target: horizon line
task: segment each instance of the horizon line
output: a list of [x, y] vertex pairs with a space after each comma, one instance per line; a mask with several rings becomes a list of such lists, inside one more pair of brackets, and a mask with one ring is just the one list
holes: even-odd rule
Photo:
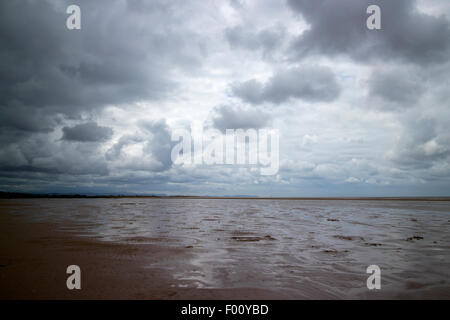
[[211, 199], [252, 200], [374, 200], [425, 201], [450, 201], [450, 196], [384, 196], [321, 196], [314, 197], [310, 196], [306, 197], [299, 196], [299, 197], [279, 197], [236, 195], [234, 196], [219, 196], [197, 195], [172, 195], [150, 194], [103, 194], [69, 193], [36, 193], [8, 192], [0, 191], [0, 199], [51, 198], [117, 198], [151, 198], [172, 199], [176, 198], [191, 199]]

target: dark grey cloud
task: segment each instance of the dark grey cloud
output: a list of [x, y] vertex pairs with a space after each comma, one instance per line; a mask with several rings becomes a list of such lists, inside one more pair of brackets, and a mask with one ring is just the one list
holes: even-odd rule
[[[416, 1], [406, 0], [343, 0], [339, 1], [331, 0], [288, 0], [289, 6], [297, 13], [301, 14], [310, 25], [310, 29], [303, 32], [292, 44], [292, 52], [296, 58], [302, 58], [310, 54], [345, 55], [360, 61], [391, 58], [421, 64], [446, 61], [449, 59], [450, 39], [450, 29], [449, 22], [445, 16], [438, 17], [427, 15], [417, 10]], [[366, 25], [367, 14], [366, 10], [369, 5], [379, 5], [382, 13], [382, 30], [367, 30]]]
[[271, 115], [261, 110], [258, 110], [254, 108], [245, 108], [241, 106], [223, 105], [214, 108], [211, 119], [212, 126], [221, 131], [224, 132], [228, 129], [259, 129], [270, 125], [271, 121]]
[[336, 99], [340, 93], [340, 87], [333, 72], [328, 67], [316, 66], [302, 66], [302, 67], [279, 71], [272, 76], [266, 83], [262, 83], [256, 80], [251, 80], [240, 83], [236, 83], [232, 85], [233, 93], [245, 101], [254, 104], [269, 102], [277, 104], [285, 102], [293, 98], [300, 99], [310, 102], [330, 102]]
[[232, 28], [227, 28], [225, 31], [225, 37], [232, 49], [239, 48], [249, 50], [260, 50], [267, 55], [273, 50], [278, 49], [282, 43], [286, 35], [285, 29], [280, 25], [258, 31], [248, 26], [240, 25]]
[[386, 107], [410, 107], [418, 103], [420, 98], [426, 89], [426, 80], [420, 77], [416, 72], [405, 69], [393, 68], [395, 69], [381, 70], [377, 69], [372, 73], [368, 83], [369, 87], [369, 95], [373, 98], [379, 98], [384, 102], [391, 103]]
[[[177, 20], [177, 6], [152, 1], [151, 9], [144, 12], [140, 6], [145, 6], [144, 2], [112, 1], [76, 1], [82, 10], [82, 30], [68, 31], [65, 26], [67, 16], [65, 10], [71, 1], [54, 2], [49, 0], [35, 1], [18, 0], [0, 2], [0, 42], [2, 46], [0, 61], [0, 112], [7, 115], [8, 126], [25, 131], [50, 131], [54, 125], [53, 119], [58, 113], [70, 118], [77, 118], [81, 112], [89, 112], [107, 105], [124, 105], [146, 100], [156, 100], [164, 98], [177, 87], [177, 83], [171, 75], [174, 71], [185, 66], [188, 70], [200, 65], [202, 49], [197, 37], [185, 28], [174, 28], [173, 25], [181, 23]], [[189, 42], [186, 35], [191, 35]]]
[[35, 109], [25, 106], [18, 101], [11, 101], [11, 103], [7, 106], [0, 107], [0, 111], [1, 115], [0, 120], [0, 131], [7, 135], [9, 131], [13, 135], [17, 135], [18, 132], [25, 133], [39, 133], [37, 132], [45, 133], [52, 132], [54, 128], [59, 122], [58, 116], [48, 117], [48, 113], [43, 110], [35, 108]]
[[111, 138], [113, 134], [113, 129], [108, 127], [100, 126], [95, 122], [88, 122], [83, 124], [79, 124], [73, 127], [62, 127], [63, 135], [62, 139], [67, 141], [88, 142], [96, 142], [105, 141]]

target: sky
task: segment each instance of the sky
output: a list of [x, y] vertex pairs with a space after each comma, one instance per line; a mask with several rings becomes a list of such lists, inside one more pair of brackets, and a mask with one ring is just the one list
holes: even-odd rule
[[[0, 191], [22, 192], [197, 195], [313, 196], [450, 196], [450, 2], [446, 0], [286, 0], [214, 0], [208, 1], [76, 0], [0, 1]], [[171, 160], [171, 152], [177, 143], [171, 136], [177, 129], [189, 129], [194, 122], [206, 129], [276, 129], [279, 135], [279, 170], [274, 175], [263, 175], [251, 165], [180, 165]], [[81, 30], [68, 30], [66, 8], [73, 3], [81, 8]], [[367, 7], [374, 4], [381, 8], [381, 31], [366, 28]]]

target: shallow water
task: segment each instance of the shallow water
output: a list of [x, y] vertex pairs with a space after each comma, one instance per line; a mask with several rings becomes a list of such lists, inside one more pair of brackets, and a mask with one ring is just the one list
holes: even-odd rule
[[189, 261], [164, 261], [148, 267], [165, 267], [185, 287], [222, 288], [253, 287], [282, 290], [297, 297], [322, 297], [337, 298], [370, 297], [370, 293], [366, 286], [366, 268], [370, 265], [379, 265], [382, 275], [382, 291], [386, 296], [405, 297], [418, 295], [428, 297], [450, 297], [450, 202], [347, 200], [257, 200], [177, 199], [48, 199], [2, 200], [1, 205], [10, 207], [10, 211], [27, 216], [37, 221], [48, 221], [57, 222], [61, 229], [107, 241], [121, 242], [146, 243], [168, 246], [184, 247], [191, 253]]

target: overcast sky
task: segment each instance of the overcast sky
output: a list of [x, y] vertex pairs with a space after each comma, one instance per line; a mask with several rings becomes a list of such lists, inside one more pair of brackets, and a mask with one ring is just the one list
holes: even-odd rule
[[[95, 1], [18, 0], [0, 1], [0, 190], [30, 192], [294, 196], [385, 196], [450, 195], [450, 2], [446, 0], [273, 0], [149, 1], [133, 0]], [[170, 155], [173, 145], [171, 135], [174, 130], [189, 127], [193, 120], [223, 131], [227, 128], [278, 128], [280, 136], [280, 167], [277, 175], [265, 176], [245, 166], [182, 166], [173, 164]], [[367, 30], [365, 9], [372, 4], [380, 5], [382, 30]], [[72, 3], [81, 7], [81, 30], [68, 30], [66, 9]]]

